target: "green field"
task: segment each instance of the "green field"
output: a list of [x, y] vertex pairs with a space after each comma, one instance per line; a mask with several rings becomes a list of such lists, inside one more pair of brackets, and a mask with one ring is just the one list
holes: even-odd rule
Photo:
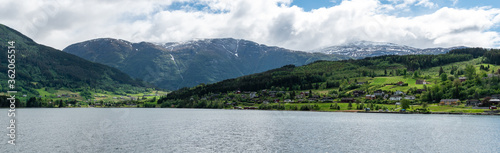
[[[81, 96], [79, 92], [73, 92], [68, 90], [62, 89], [57, 90], [51, 89], [42, 88], [40, 89], [35, 89], [37, 90], [39, 94], [38, 96], [32, 95], [26, 95], [26, 97], [19, 95], [20, 97], [19, 98], [22, 102], [26, 102], [28, 98], [32, 97], [36, 97], [40, 96], [44, 99], [49, 99], [53, 101], [60, 100], [76, 100], [82, 102], [88, 100]], [[158, 94], [158, 96], [148, 96], [144, 98], [148, 99], [152, 99], [155, 97], [158, 99], [163, 95], [167, 94], [169, 92], [161, 91], [151, 91], [153, 92], [141, 93], [133, 94], [119, 95], [106, 92], [105, 93], [101, 93], [91, 92], [92, 96], [93, 96], [91, 100], [109, 102], [113, 103], [115, 102], [124, 101], [124, 99], [118, 99], [118, 96], [119, 97], [130, 98], [126, 96], [136, 97], [140, 99], [145, 95], [153, 95]], [[58, 95], [64, 95], [62, 94], [71, 95], [77, 95], [77, 97], [62, 97], [58, 98]], [[94, 95], [103, 96], [107, 96], [105, 97], [94, 97]], [[117, 97], [117, 99], [113, 99], [113, 97]], [[6, 94], [1, 94], [4, 95]]]
[[[430, 104], [428, 108], [433, 112], [442, 112], [459, 113], [484, 113], [485, 110], [488, 110], [486, 109], [473, 109], [470, 107], [465, 107], [463, 104], [458, 106], [440, 106], [436, 104], [432, 104], [431, 106]], [[421, 108], [421, 106], [416, 106], [413, 108]]]
[[387, 82], [387, 77], [378, 77], [376, 78], [375, 78], [371, 84], [376, 85], [382, 85], [390, 82]]
[[[398, 90], [403, 91], [407, 91], [408, 89], [416, 87], [417, 89], [421, 89], [425, 86], [421, 84], [416, 84], [416, 79], [414, 79], [410, 77], [397, 76], [393, 76], [391, 77], [375, 77], [373, 80], [370, 85], [382, 85], [384, 86], [380, 88], [381, 90], [396, 91]], [[388, 84], [392, 84], [400, 82], [401, 81], [405, 83], [408, 83], [408, 86], [390, 85], [385, 85]], [[432, 85], [428, 85], [426, 86], [430, 86]]]
[[416, 80], [412, 78], [408, 77], [398, 76], [395, 76], [391, 77], [376, 77], [371, 84], [374, 85], [381, 85], [388, 84], [397, 83], [401, 81], [405, 83], [408, 83], [409, 86], [415, 85]]

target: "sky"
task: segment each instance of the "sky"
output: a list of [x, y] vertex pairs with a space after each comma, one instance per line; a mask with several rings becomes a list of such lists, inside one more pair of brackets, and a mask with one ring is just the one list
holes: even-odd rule
[[163, 0], [87, 0], [83, 1], [71, 0], [2, 0], [0, 4], [0, 23], [17, 30], [39, 43], [61, 49], [71, 44], [97, 38], [114, 38], [137, 42], [143, 41], [161, 43], [210, 38], [229, 38], [244, 39], [272, 46], [277, 46], [295, 50], [309, 51], [314, 49], [356, 41], [365, 41], [388, 42], [420, 48], [463, 46], [496, 48], [500, 47], [500, 1], [496, 0], [357, 0]]

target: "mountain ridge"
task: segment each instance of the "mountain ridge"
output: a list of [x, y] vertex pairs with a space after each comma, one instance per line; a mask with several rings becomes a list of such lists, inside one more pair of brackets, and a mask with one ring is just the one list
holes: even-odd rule
[[339, 45], [337, 45], [311, 50], [311, 52], [319, 52], [327, 54], [336, 54], [348, 56], [359, 59], [367, 57], [381, 56], [386, 55], [402, 55], [423, 54], [442, 54], [454, 49], [466, 48], [468, 47], [462, 46], [451, 47], [445, 48], [446, 47], [426, 48], [423, 49], [414, 47], [387, 42], [358, 41], [350, 42]]
[[269, 46], [242, 39], [227, 38], [205, 39], [200, 39], [182, 42], [153, 43], [149, 42], [144, 42], [132, 43], [124, 40], [103, 38], [105, 39], [95, 39], [73, 44], [63, 49], [63, 51], [76, 55], [91, 61], [100, 63], [117, 68], [132, 76], [154, 84], [163, 88], [172, 90], [184, 87], [191, 87], [203, 83], [211, 83], [250, 74], [257, 73], [291, 64], [296, 65], [304, 65], [319, 60], [334, 60], [347, 59], [350, 57], [335, 55], [327, 55], [319, 53], [310, 53], [290, 50], [274, 46]]

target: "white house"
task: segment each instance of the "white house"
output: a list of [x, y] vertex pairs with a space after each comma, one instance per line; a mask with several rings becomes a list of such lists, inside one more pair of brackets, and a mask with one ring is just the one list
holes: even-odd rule
[[403, 92], [399, 90], [395, 92], [394, 95], [404, 95], [404, 92]]
[[251, 92], [249, 95], [250, 98], [254, 98], [257, 97], [257, 92]]
[[400, 96], [391, 96], [390, 99], [392, 101], [398, 101], [402, 99], [402, 97]]
[[411, 100], [415, 100], [416, 99], [415, 96], [407, 96], [405, 97], [404, 98], [404, 99]]
[[376, 91], [374, 93], [375, 96], [383, 96], [384, 94], [384, 92], [380, 90]]

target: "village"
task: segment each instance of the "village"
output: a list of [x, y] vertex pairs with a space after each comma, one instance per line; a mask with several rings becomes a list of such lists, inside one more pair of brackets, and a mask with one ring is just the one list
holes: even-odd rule
[[[497, 109], [500, 105], [500, 94], [494, 94], [478, 98], [462, 99], [440, 99], [431, 103], [422, 102], [423, 93], [427, 92], [426, 86], [432, 86], [436, 81], [432, 82], [422, 79], [417, 80], [405, 82], [401, 81], [383, 84], [384, 88], [390, 86], [390, 89], [412, 85], [423, 87], [423, 89], [411, 88], [405, 91], [401, 90], [394, 90], [396, 91], [378, 89], [374, 91], [356, 89], [339, 93], [338, 91], [319, 90], [299, 91], [281, 91], [271, 90], [249, 91], [242, 91], [238, 90], [225, 94], [215, 94], [204, 96], [199, 100], [218, 101], [224, 101], [225, 107], [229, 106], [232, 109], [262, 109], [262, 105], [281, 105], [285, 107], [284, 109], [292, 109], [305, 105], [319, 105], [318, 111], [352, 111], [369, 104], [381, 106], [376, 109], [371, 108], [363, 109], [360, 111], [395, 112], [421, 110], [425, 109], [429, 112], [475, 113], [487, 113], [491, 114], [500, 113]], [[364, 85], [373, 84], [373, 82], [352, 82], [360, 86]], [[402, 101], [408, 101], [410, 106], [407, 109], [402, 107]], [[484, 79], [488, 79], [494, 77], [499, 77], [499, 74], [488, 74]], [[457, 81], [464, 83], [468, 79], [465, 77], [458, 77]], [[330, 107], [335, 104], [335, 108]]]
[[[229, 103], [224, 103], [227, 105], [233, 106], [233, 109], [259, 109], [256, 105], [263, 104], [298, 104], [315, 104], [320, 103], [324, 104], [329, 103], [342, 103], [346, 104], [351, 103], [372, 103], [386, 105], [393, 105], [395, 109], [400, 106], [403, 99], [410, 101], [412, 105], [417, 106], [421, 105], [415, 95], [411, 95], [399, 90], [395, 92], [378, 90], [372, 93], [367, 94], [367, 92], [359, 90], [355, 90], [351, 92], [349, 97], [338, 97], [337, 95], [323, 94], [316, 94], [313, 92], [308, 91], [300, 92], [292, 98], [289, 96], [295, 94], [293, 92], [277, 91], [271, 91], [263, 90], [259, 92], [242, 91], [234, 91], [233, 95], [224, 97], [224, 100], [229, 101], [236, 101]], [[465, 100], [455, 99], [442, 99], [434, 105], [438, 107], [459, 107], [473, 109], [492, 110], [496, 110], [498, 105], [500, 104], [500, 93], [479, 99], [469, 99]], [[221, 95], [217, 94], [213, 94], [211, 97], [203, 97], [202, 100], [215, 100]], [[426, 91], [423, 89], [419, 89], [415, 94], [419, 94]]]

